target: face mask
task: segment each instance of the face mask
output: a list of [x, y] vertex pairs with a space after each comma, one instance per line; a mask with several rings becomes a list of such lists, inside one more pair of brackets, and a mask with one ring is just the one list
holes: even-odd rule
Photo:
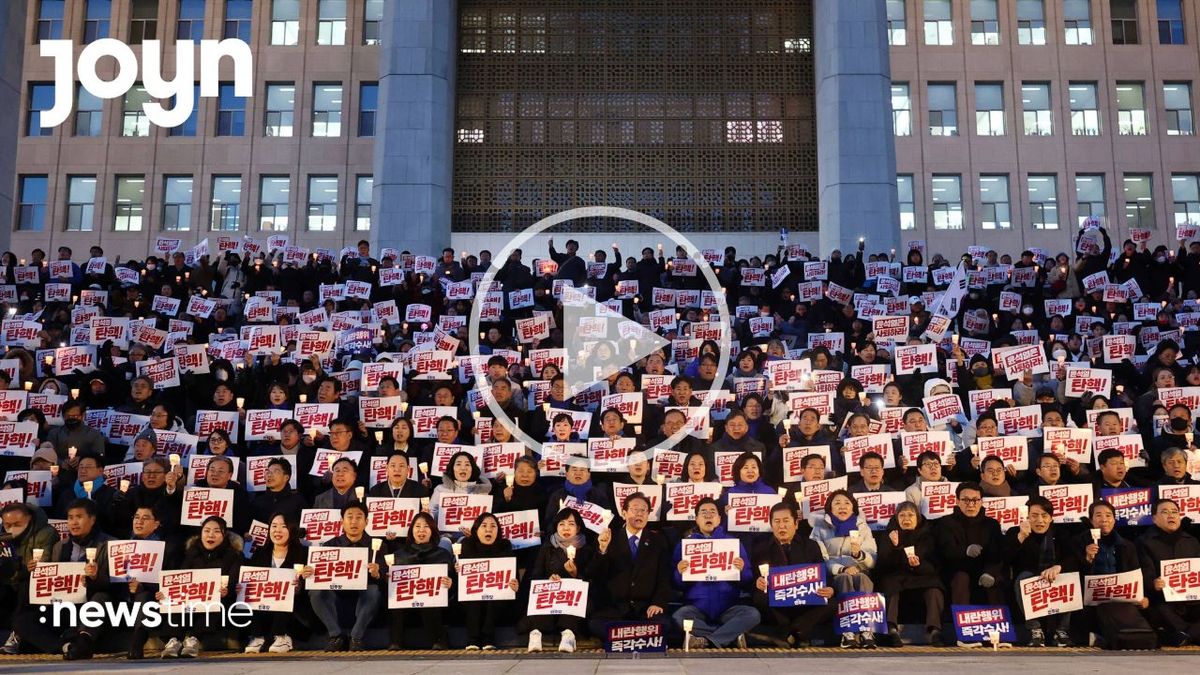
[[312, 384], [316, 379], [316, 374], [304, 374], [302, 377], [303, 382], [306, 384]]
[[1170, 420], [1170, 426], [1173, 431], [1180, 432], [1186, 431], [1189, 427], [1189, 423], [1187, 419], [1178, 417], [1172, 417]]
[[1166, 256], [1158, 256], [1154, 259], [1160, 264], [1166, 263], [1167, 259]]
[[1030, 316], [1034, 313], [1034, 309], [1030, 306], [1024, 306], [1022, 309], [1022, 314], [1026, 316]]
[[1067, 357], [1067, 352], [1060, 350], [1056, 350], [1051, 354], [1055, 360], [1063, 359], [1064, 361]]
[[69, 428], [74, 429], [79, 427], [82, 423], [82, 421], [77, 419], [64, 419], [64, 425]]

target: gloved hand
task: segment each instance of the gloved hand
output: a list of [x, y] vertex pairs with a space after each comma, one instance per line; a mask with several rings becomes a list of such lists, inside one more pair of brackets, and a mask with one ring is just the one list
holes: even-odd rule
[[972, 544], [967, 547], [966, 551], [966, 555], [971, 558], [975, 558], [981, 555], [983, 549], [981, 545], [976, 544]]
[[991, 574], [985, 573], [980, 576], [979, 581], [980, 586], [984, 588], [990, 588], [994, 586], [996, 582], [996, 580]]

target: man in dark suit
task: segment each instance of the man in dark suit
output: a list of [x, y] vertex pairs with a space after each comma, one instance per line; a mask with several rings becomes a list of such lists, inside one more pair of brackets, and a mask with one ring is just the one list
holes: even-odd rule
[[396, 451], [389, 456], [386, 466], [386, 479], [371, 487], [367, 493], [367, 497], [388, 498], [420, 498], [429, 496], [428, 490], [418, 482], [410, 479], [410, 472], [409, 459], [403, 451]]
[[596, 584], [597, 601], [588, 624], [594, 636], [604, 637], [609, 622], [630, 621], [649, 621], [662, 624], [665, 635], [669, 617], [664, 612], [671, 597], [672, 551], [662, 534], [645, 528], [650, 514], [650, 501], [640, 492], [625, 497], [621, 514], [625, 522], [619, 530], [603, 529], [598, 538], [599, 554], [592, 559], [587, 577], [605, 582]]

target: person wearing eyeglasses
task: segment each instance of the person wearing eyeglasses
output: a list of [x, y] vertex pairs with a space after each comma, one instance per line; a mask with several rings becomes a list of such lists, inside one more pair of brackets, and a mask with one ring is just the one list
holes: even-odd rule
[[1147, 618], [1160, 635], [1163, 644], [1170, 646], [1180, 646], [1192, 643], [1200, 643], [1200, 601], [1167, 602], [1163, 594], [1167, 581], [1162, 574], [1162, 562], [1200, 557], [1200, 541], [1182, 529], [1183, 517], [1178, 503], [1171, 499], [1157, 499], [1153, 508], [1153, 525], [1135, 542], [1144, 579], [1146, 596], [1150, 601], [1150, 606], [1147, 610]]
[[275, 458], [269, 462], [265, 474], [266, 490], [256, 494], [251, 507], [254, 519], [263, 522], [270, 522], [273, 513], [299, 514], [302, 509], [309, 507], [305, 498], [289, 486], [294, 466], [287, 459]]
[[998, 521], [987, 515], [982, 506], [983, 491], [978, 483], [962, 482], [956, 489], [956, 506], [953, 512], [938, 520], [936, 532], [943, 574], [948, 583], [951, 605], [977, 604], [972, 600], [982, 600], [978, 604], [1004, 604], [1003, 585], [1007, 580], [1003, 555], [1003, 535]]
[[980, 464], [981, 484], [984, 495], [991, 497], [1006, 497], [1018, 494], [1008, 479], [1012, 472], [999, 457], [993, 455], [985, 458]]

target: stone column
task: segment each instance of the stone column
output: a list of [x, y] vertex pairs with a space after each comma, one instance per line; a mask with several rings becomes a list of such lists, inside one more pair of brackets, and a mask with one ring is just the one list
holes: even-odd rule
[[377, 253], [384, 246], [426, 255], [435, 253], [450, 242], [455, 90], [455, 69], [457, 45], [457, 0], [390, 0], [385, 3], [381, 47], [379, 120], [374, 152], [374, 185], [372, 219], [372, 252]]
[[22, 98], [22, 67], [25, 48], [26, 16], [27, 2], [23, 0], [15, 0], [8, 2], [0, 3], [0, 99], [8, 102], [0, 106], [0, 153], [0, 212], [7, 221], [6, 225], [0, 228], [0, 245], [5, 249], [10, 248], [11, 234], [15, 224], [15, 204], [19, 197], [15, 173], [18, 137], [23, 131]]
[[889, 47], [886, 34], [886, 10], [884, 0], [813, 0], [820, 215], [820, 246], [822, 256], [837, 248], [846, 253], [856, 249], [859, 237], [866, 237], [868, 252], [886, 251], [899, 245], [899, 211], [895, 183], [895, 149], [891, 111]]

